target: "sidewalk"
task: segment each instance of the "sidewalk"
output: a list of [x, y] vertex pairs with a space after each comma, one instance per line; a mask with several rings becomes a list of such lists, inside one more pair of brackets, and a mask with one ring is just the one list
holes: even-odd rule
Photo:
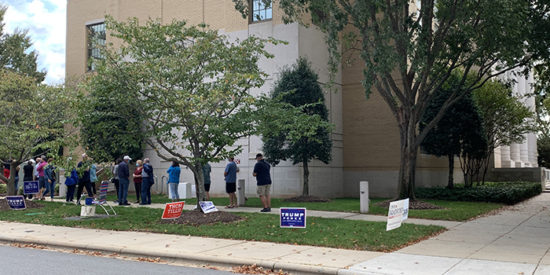
[[[392, 253], [385, 253], [259, 242], [134, 232], [122, 232], [3, 222], [0, 222], [0, 240], [6, 241], [25, 242], [81, 249], [92, 249], [110, 252], [155, 257], [176, 258], [192, 262], [231, 265], [255, 264], [266, 267], [301, 273], [348, 274], [514, 274], [550, 274], [550, 211], [547, 207], [550, 203], [550, 193], [544, 193], [526, 202], [509, 208], [495, 215], [484, 217], [468, 222], [449, 225], [449, 230], [437, 236]], [[333, 212], [309, 211], [308, 215], [322, 215], [333, 217], [360, 219], [378, 219], [380, 216]], [[241, 207], [230, 211], [257, 212], [257, 209]], [[161, 203], [150, 207], [162, 207]], [[274, 209], [272, 213], [279, 213]]]

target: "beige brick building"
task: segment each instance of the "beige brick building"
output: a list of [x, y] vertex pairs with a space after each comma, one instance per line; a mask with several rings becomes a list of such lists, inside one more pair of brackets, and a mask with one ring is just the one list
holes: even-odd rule
[[[245, 20], [229, 0], [68, 0], [67, 19], [66, 74], [67, 79], [84, 74], [90, 69], [87, 62], [89, 56], [96, 53], [88, 46], [88, 33], [92, 30], [95, 34], [104, 35], [103, 17], [108, 14], [121, 21], [134, 16], [141, 21], [151, 18], [169, 22], [173, 20], [185, 20], [191, 24], [205, 23], [225, 34], [231, 39], [255, 35], [263, 37], [270, 36], [287, 41], [287, 45], [270, 46], [269, 51], [275, 55], [274, 59], [261, 62], [261, 68], [271, 76], [263, 87], [252, 92], [256, 94], [269, 92], [280, 69], [295, 62], [298, 57], [307, 57], [319, 75], [321, 83], [328, 81], [327, 61], [328, 55], [323, 34], [314, 28], [306, 28], [295, 23], [286, 25], [281, 21], [281, 12], [276, 5], [271, 8], [257, 5], [258, 0], [250, 1], [256, 4], [252, 8], [257, 16]], [[370, 181], [370, 191], [373, 196], [390, 197], [396, 193], [399, 161], [399, 138], [397, 125], [390, 111], [379, 95], [374, 92], [367, 101], [361, 82], [362, 76], [361, 62], [356, 62], [353, 66], [342, 67], [336, 78], [336, 91], [326, 91], [325, 95], [331, 121], [335, 126], [332, 135], [333, 145], [332, 162], [327, 165], [314, 161], [310, 166], [310, 191], [312, 195], [328, 197], [357, 196], [359, 180]], [[292, 196], [300, 194], [302, 189], [301, 168], [290, 163], [282, 163], [272, 170], [274, 196]], [[446, 160], [419, 153], [417, 179], [418, 185], [445, 185], [447, 176]], [[238, 179], [245, 179], [247, 194], [255, 196], [255, 182], [251, 169], [255, 162], [254, 155], [261, 150], [261, 138], [254, 136], [239, 141], [245, 150], [236, 158], [240, 160]], [[212, 164], [212, 194], [219, 195], [224, 194], [223, 173], [224, 163]], [[151, 158], [160, 181], [169, 165], [156, 156], [152, 150], [146, 150], [145, 155]], [[193, 182], [192, 173], [184, 170], [182, 180]], [[157, 191], [166, 191], [166, 186], [156, 184]], [[461, 179], [460, 168], [455, 170], [455, 179]], [[529, 166], [536, 165], [536, 159], [528, 158]]]

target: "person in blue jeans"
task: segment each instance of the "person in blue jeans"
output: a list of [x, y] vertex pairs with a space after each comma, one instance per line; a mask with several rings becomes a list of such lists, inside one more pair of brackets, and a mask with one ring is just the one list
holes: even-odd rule
[[171, 196], [172, 202], [179, 200], [179, 196], [178, 189], [180, 178], [181, 170], [179, 166], [179, 162], [173, 161], [171, 166], [167, 171], [168, 175], [169, 173], [169, 178], [168, 182], [170, 189]]
[[49, 191], [50, 195], [50, 200], [53, 201], [55, 190], [56, 175], [55, 168], [51, 163], [53, 162], [53, 158], [49, 158], [48, 161], [49, 164], [46, 167], [44, 171], [44, 175], [46, 184], [46, 189], [42, 195], [42, 197], [46, 197], [45, 196]]
[[130, 205], [127, 200], [128, 189], [129, 185], [129, 171], [128, 162], [132, 159], [128, 156], [124, 156], [123, 161], [119, 163], [117, 172], [119, 180], [119, 192], [118, 196], [119, 206], [123, 206]]
[[143, 162], [142, 178], [141, 195], [141, 201], [140, 205], [147, 205], [151, 204], [151, 193], [150, 191], [151, 187], [154, 183], [153, 167], [150, 163], [150, 159], [149, 158], [145, 158]]

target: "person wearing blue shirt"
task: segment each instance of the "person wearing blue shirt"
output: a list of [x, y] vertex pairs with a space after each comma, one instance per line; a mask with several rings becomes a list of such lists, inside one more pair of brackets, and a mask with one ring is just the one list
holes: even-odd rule
[[168, 182], [170, 189], [171, 196], [172, 202], [179, 200], [179, 196], [178, 189], [180, 178], [181, 170], [179, 166], [179, 162], [173, 161], [171, 166], [167, 171], [168, 175], [169, 173], [169, 178]]
[[236, 175], [238, 171], [239, 173], [239, 169], [234, 161], [234, 157], [229, 157], [228, 159], [229, 163], [226, 166], [224, 173], [226, 185], [226, 191], [229, 195], [229, 198], [230, 202], [228, 206], [225, 207], [228, 208], [233, 208], [237, 207], [237, 198], [235, 193], [236, 191], [236, 181], [237, 177]]
[[260, 153], [256, 155], [257, 164], [256, 162], [253, 172], [253, 176], [256, 177], [257, 183], [257, 193], [261, 200], [264, 207], [260, 212], [271, 212], [270, 201], [270, 191], [272, 182], [270, 176], [270, 165], [263, 159], [263, 155]]
[[140, 205], [150, 205], [151, 203], [151, 191], [150, 193], [151, 188], [154, 183], [154, 176], [153, 171], [154, 173], [153, 167], [150, 163], [150, 159], [149, 158], [145, 158], [143, 162], [142, 178], [141, 193], [141, 201]]

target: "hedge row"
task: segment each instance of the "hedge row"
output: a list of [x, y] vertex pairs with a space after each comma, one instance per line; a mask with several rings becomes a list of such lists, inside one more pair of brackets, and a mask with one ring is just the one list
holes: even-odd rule
[[526, 182], [500, 182], [498, 183], [489, 183], [485, 185], [475, 186], [468, 188], [459, 185], [453, 189], [449, 189], [445, 187], [417, 188], [415, 193], [418, 198], [447, 200], [456, 201], [473, 201], [492, 202], [510, 204], [514, 204], [535, 196], [542, 192], [542, 187], [540, 183]]

